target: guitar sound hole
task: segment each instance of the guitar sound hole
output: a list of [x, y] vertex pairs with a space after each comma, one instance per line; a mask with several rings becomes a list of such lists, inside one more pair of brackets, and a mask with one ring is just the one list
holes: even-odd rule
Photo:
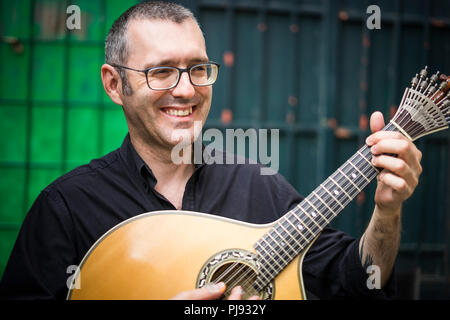
[[[253, 296], [258, 296], [263, 300], [268, 300], [273, 299], [275, 291], [275, 285], [273, 281], [269, 282], [265, 287], [261, 288], [261, 280], [258, 274], [258, 258], [255, 253], [240, 249], [229, 249], [216, 253], [208, 259], [201, 269], [197, 278], [196, 287], [200, 288], [210, 283], [224, 282], [227, 287], [222, 298], [227, 299], [230, 295], [232, 289], [239, 285], [242, 289], [242, 299], [247, 299]], [[258, 288], [260, 291], [256, 290], [254, 286], [255, 282], [259, 284]]]
[[224, 264], [217, 269], [213, 274], [210, 281], [216, 283], [220, 282], [224, 282], [226, 285], [226, 290], [223, 296], [223, 299], [227, 299], [229, 296], [233, 288], [240, 285], [243, 291], [242, 296], [244, 300], [256, 295], [262, 297], [262, 293], [257, 291], [253, 286], [253, 284], [257, 277], [257, 273], [253, 268], [246, 264], [237, 262], [230, 262]]

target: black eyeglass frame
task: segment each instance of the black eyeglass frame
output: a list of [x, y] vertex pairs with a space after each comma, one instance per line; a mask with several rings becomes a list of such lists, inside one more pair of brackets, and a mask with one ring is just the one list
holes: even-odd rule
[[[132, 68], [116, 64], [108, 64], [117, 68], [121, 68], [129, 70], [138, 72], [142, 72], [145, 74], [148, 87], [152, 90], [159, 91], [169, 90], [177, 86], [181, 78], [182, 72], [187, 72], [190, 83], [194, 86], [203, 87], [212, 85], [216, 82], [218, 75], [220, 64], [212, 61], [206, 62], [192, 65], [186, 68], [171, 67], [165, 66], [150, 67], [150, 68], [142, 70]], [[167, 88], [159, 89], [155, 89], [150, 86], [148, 79], [148, 73], [152, 70], [156, 69], [176, 69], [178, 72], [178, 77], [176, 82], [171, 86]], [[213, 83], [202, 85], [198, 85], [193, 83], [191, 78], [190, 69], [203, 65], [217, 65], [217, 74], [216, 78]]]

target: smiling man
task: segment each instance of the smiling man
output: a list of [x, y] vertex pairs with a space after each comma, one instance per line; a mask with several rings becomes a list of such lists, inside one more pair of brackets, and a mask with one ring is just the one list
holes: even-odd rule
[[[146, 164], [152, 163], [151, 168], [158, 182], [155, 189], [169, 200], [177, 209], [181, 209], [183, 192], [187, 181], [194, 171], [194, 165], [175, 165], [171, 160], [171, 151], [183, 138], [194, 142], [194, 122], [205, 123], [211, 105], [212, 93], [211, 85], [217, 79], [218, 65], [208, 60], [204, 38], [196, 21], [185, 12], [184, 20], [180, 11], [180, 22], [163, 20], [152, 20], [136, 18], [129, 22], [126, 35], [128, 43], [134, 45], [126, 47], [126, 60], [114, 55], [114, 49], [106, 58], [107, 64], [102, 66], [102, 77], [105, 90], [114, 102], [122, 106], [127, 120], [131, 143]], [[120, 40], [116, 34], [110, 33], [107, 39], [107, 50], [109, 44]], [[122, 69], [126, 74], [122, 78], [118, 77], [117, 69]], [[120, 83], [127, 77], [127, 87]], [[125, 61], [126, 66], [121, 65]]]
[[[26, 217], [13, 250], [0, 287], [2, 297], [10, 298], [61, 299], [67, 297], [69, 272], [78, 264], [89, 249], [104, 233], [126, 219], [149, 211], [179, 209], [208, 213], [251, 223], [263, 224], [275, 221], [303, 200], [281, 175], [260, 175], [260, 165], [243, 164], [187, 163], [175, 164], [171, 158], [171, 151], [183, 139], [194, 141], [198, 134], [194, 123], [204, 124], [211, 106], [212, 87], [218, 76], [218, 65], [210, 61], [206, 51], [205, 41], [198, 24], [190, 11], [176, 4], [160, 2], [145, 2], [130, 8], [116, 20], [108, 34], [105, 46], [106, 62], [100, 70], [105, 91], [114, 102], [123, 107], [129, 132], [120, 148], [101, 158], [75, 169], [56, 180], [41, 192]], [[325, 228], [308, 252], [303, 263], [303, 276], [308, 295], [326, 299], [354, 297], [383, 298], [392, 296], [393, 282], [392, 271], [400, 239], [401, 213], [402, 203], [414, 192], [421, 170], [420, 163], [421, 155], [415, 146], [399, 133], [378, 131], [385, 125], [380, 112], [371, 116], [371, 129], [376, 132], [366, 141], [372, 148], [375, 166], [386, 169], [379, 176], [375, 200], [375, 208], [368, 227], [361, 239], [355, 239], [337, 230]], [[215, 299], [221, 297], [226, 287], [220, 283], [214, 286], [182, 292], [172, 297], [178, 299]], [[380, 288], [368, 288], [366, 267], [371, 264], [378, 266], [381, 272]], [[234, 288], [228, 298], [237, 299], [242, 298], [240, 286]]]

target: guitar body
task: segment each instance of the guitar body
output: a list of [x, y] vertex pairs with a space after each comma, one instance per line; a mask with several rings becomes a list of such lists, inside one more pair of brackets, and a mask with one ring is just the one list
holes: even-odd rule
[[[81, 262], [73, 283], [78, 283], [80, 289], [70, 289], [67, 299], [170, 299], [182, 291], [192, 290], [199, 286], [200, 277], [216, 266], [217, 275], [211, 274], [208, 282], [220, 276], [217, 265], [228, 266], [235, 264], [241, 259], [240, 268], [245, 267], [251, 271], [245, 257], [246, 252], [254, 253], [253, 244], [271, 228], [273, 224], [257, 225], [200, 213], [185, 211], [155, 211], [137, 216], [127, 220], [110, 230], [95, 243]], [[269, 295], [265, 295], [265, 299], [306, 299], [302, 282], [301, 265], [306, 249], [291, 262], [272, 282]], [[238, 258], [241, 249], [244, 257]], [[225, 260], [221, 262], [220, 259], [226, 256]]]

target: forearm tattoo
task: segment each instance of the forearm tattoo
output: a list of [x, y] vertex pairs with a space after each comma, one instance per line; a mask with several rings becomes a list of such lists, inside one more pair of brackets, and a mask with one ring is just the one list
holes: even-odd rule
[[363, 268], [366, 269], [370, 266], [373, 265], [373, 259], [372, 255], [368, 253], [363, 257], [364, 251], [363, 253], [365, 240], [365, 236], [364, 234], [361, 243], [360, 252], [360, 256]]

